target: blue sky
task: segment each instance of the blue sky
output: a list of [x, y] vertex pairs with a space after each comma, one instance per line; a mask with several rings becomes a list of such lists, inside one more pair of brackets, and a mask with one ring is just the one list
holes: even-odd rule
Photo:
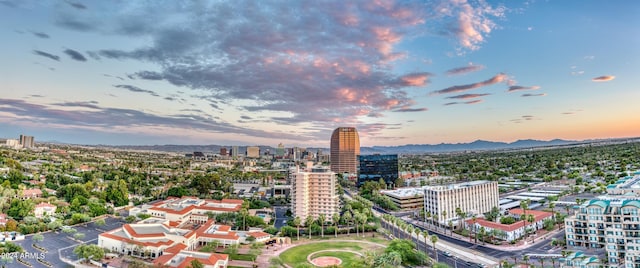
[[278, 1], [18, 1], [0, 0], [0, 29], [4, 42], [0, 42], [0, 136], [11, 138], [28, 133], [41, 140], [86, 144], [221, 144], [248, 145], [327, 146], [332, 129], [342, 125], [358, 128], [363, 146], [468, 142], [478, 139], [509, 142], [520, 139], [594, 139], [638, 136], [640, 129], [640, 106], [633, 103], [640, 98], [638, 71], [640, 67], [640, 3], [636, 1], [410, 1]]

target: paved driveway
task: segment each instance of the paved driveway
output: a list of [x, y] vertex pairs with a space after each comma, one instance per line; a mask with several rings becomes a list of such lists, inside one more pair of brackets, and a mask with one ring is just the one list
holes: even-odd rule
[[[44, 240], [37, 245], [46, 249], [44, 260], [52, 265], [51, 267], [73, 267], [60, 260], [60, 256], [68, 259], [74, 261], [78, 259], [73, 250], [76, 246], [82, 243], [93, 244], [97, 244], [98, 235], [104, 231], [114, 229], [121, 226], [124, 222], [118, 218], [105, 218], [105, 226], [99, 227], [93, 222], [72, 227], [77, 230], [77, 233], [82, 233], [86, 236], [80, 240], [81, 242], [75, 240], [71, 235], [61, 232], [49, 232], [43, 233]], [[26, 252], [34, 255], [42, 252], [32, 246], [34, 243], [32, 239], [33, 235], [27, 235], [24, 240], [14, 242], [21, 246]], [[31, 264], [35, 268], [48, 268], [47, 266], [39, 262], [35, 259], [23, 259]], [[17, 265], [15, 261], [10, 265]]]

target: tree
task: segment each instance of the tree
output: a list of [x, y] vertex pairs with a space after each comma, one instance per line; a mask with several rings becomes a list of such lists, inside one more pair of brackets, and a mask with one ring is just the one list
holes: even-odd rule
[[[535, 222], [535, 218], [534, 215], [530, 214], [526, 216], [528, 217], [526, 218], [530, 225]], [[534, 226], [530, 228], [532, 228], [532, 232], [535, 232], [537, 227], [535, 226], [537, 225], [532, 225]], [[533, 242], [535, 242], [535, 235], [532, 241]]]
[[112, 203], [116, 206], [123, 206], [127, 205], [129, 201], [128, 196], [128, 189], [127, 182], [121, 178], [120, 180], [111, 182], [105, 191], [105, 200]]
[[190, 266], [188, 267], [195, 268], [203, 268], [205, 267], [204, 264], [202, 264], [199, 260], [195, 259], [194, 259], [190, 262]]
[[311, 215], [308, 215], [305, 221], [305, 226], [307, 227], [308, 231], [309, 239], [311, 239], [311, 233], [312, 235], [311, 226], [313, 225], [314, 221]]
[[428, 243], [427, 240], [429, 236], [429, 234], [427, 230], [424, 230], [422, 233], [424, 240], [425, 247], [424, 251], [425, 255], [429, 256], [428, 255], [427, 250]]
[[42, 234], [38, 233], [32, 236], [32, 240], [36, 243], [42, 242], [44, 240], [44, 236]]
[[434, 234], [430, 236], [430, 240], [432, 243], [433, 249], [435, 253], [436, 261], [437, 263], [438, 261], [438, 255], [436, 249], [436, 244], [438, 241], [438, 236]]
[[246, 219], [248, 215], [248, 210], [244, 208], [243, 207], [240, 211], [240, 215], [242, 216], [243, 220], [243, 230], [246, 230]]
[[10, 207], [7, 211], [7, 215], [17, 220], [21, 220], [34, 210], [35, 206], [35, 205], [31, 199], [23, 200], [21, 200], [16, 198], [12, 200]]
[[94, 244], [83, 244], [78, 246], [77, 246], [73, 251], [76, 255], [83, 259], [87, 260], [93, 260], [98, 261], [100, 260], [105, 256], [104, 249]]
[[527, 200], [521, 200], [520, 202], [520, 206], [523, 211], [523, 215], [521, 219], [523, 223], [523, 229], [526, 230], [526, 221], [527, 223], [526, 211], [528, 208], [529, 203], [527, 198]]
[[347, 235], [350, 236], [350, 228], [349, 224], [352, 218], [352, 216], [351, 212], [347, 210], [347, 212], [346, 210], [342, 216], [343, 220], [347, 226]]
[[321, 227], [321, 237], [324, 238], [324, 225], [326, 218], [327, 217], [323, 214], [320, 214], [318, 218], [318, 222], [320, 223]]
[[[333, 224], [335, 225], [335, 236], [337, 239], [338, 225], [340, 219], [340, 215], [338, 213], [334, 213], [332, 217]], [[387, 215], [386, 213], [385, 215]]]
[[102, 218], [97, 220], [96, 219], [95, 224], [97, 226], [102, 226], [106, 225], [105, 219]]
[[460, 207], [456, 207], [455, 212], [459, 219], [459, 229], [462, 230], [462, 224], [466, 216], [466, 213], [462, 211]]
[[299, 240], [300, 236], [300, 231], [301, 219], [299, 217], [295, 217], [293, 221], [293, 223], [297, 228], [297, 240]]

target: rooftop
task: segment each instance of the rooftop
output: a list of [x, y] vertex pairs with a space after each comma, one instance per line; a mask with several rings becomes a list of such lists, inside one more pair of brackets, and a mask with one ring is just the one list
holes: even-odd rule
[[443, 191], [441, 192], [457, 189], [461, 189], [475, 186], [485, 184], [491, 182], [484, 180], [477, 180], [479, 181], [474, 181], [448, 185], [442, 186], [430, 186], [414, 187], [400, 188], [393, 190], [384, 190], [380, 193], [398, 198], [419, 197], [423, 196], [425, 190], [436, 191]]

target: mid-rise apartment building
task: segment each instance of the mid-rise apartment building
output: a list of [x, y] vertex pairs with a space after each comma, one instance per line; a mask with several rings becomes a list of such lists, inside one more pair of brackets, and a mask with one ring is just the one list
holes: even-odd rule
[[310, 161], [305, 169], [298, 167], [292, 168], [290, 175], [291, 185], [291, 195], [292, 211], [295, 217], [299, 217], [303, 220], [310, 216], [316, 220], [322, 214], [329, 222], [334, 214], [339, 213], [340, 209], [339, 204], [339, 196], [337, 190], [338, 183], [335, 173], [331, 171], [328, 167], [320, 166], [313, 166]]
[[450, 220], [456, 222], [461, 219], [457, 218], [456, 210], [459, 209], [469, 215], [477, 215], [488, 212], [494, 207], [499, 207], [499, 196], [498, 183], [494, 181], [485, 181], [481, 180], [441, 186], [426, 186], [415, 188], [405, 188], [389, 191], [381, 191], [387, 196], [399, 207], [404, 210], [424, 209], [425, 214], [436, 215], [437, 221], [443, 224], [447, 224]]
[[565, 219], [567, 247], [577, 249], [605, 249], [608, 267], [622, 267], [633, 268], [640, 267], [640, 198], [633, 195], [622, 195], [620, 196], [602, 196], [584, 203], [576, 210], [574, 215]]

